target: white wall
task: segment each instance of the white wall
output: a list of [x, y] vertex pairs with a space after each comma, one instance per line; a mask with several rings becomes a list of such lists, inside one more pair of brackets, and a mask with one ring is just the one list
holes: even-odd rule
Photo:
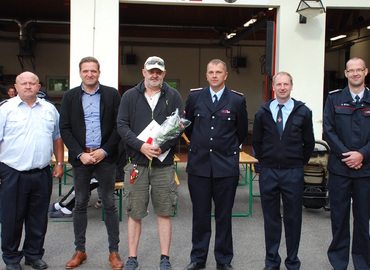
[[70, 54], [70, 87], [78, 86], [81, 82], [78, 65], [80, 61], [83, 57], [90, 56], [97, 58], [104, 73], [101, 74], [100, 80], [102, 84], [108, 85], [117, 88], [118, 86], [119, 36], [119, 0], [71, 0], [71, 36], [70, 41], [71, 45]]

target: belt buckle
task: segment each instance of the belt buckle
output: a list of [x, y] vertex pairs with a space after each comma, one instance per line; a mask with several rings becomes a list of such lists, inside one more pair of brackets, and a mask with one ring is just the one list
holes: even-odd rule
[[86, 153], [90, 153], [98, 149], [99, 148], [86, 148]]

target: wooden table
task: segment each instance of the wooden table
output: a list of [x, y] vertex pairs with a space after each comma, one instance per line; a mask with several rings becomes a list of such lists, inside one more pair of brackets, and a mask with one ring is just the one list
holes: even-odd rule
[[[239, 181], [238, 186], [242, 186], [249, 185], [249, 209], [248, 213], [233, 213], [232, 216], [235, 217], [247, 217], [251, 215], [252, 213], [252, 200], [253, 194], [252, 183], [253, 175], [252, 164], [257, 162], [259, 161], [252, 156], [244, 152], [240, 152], [239, 159], [239, 165], [243, 166], [243, 168], [240, 172], [240, 175], [243, 179], [243, 181]], [[248, 167], [249, 169], [249, 182], [248, 179]], [[210, 215], [214, 216], [214, 212]], [[246, 173], [242, 174], [243, 170]]]
[[[252, 213], [252, 205], [253, 191], [252, 187], [253, 173], [252, 167], [251, 165], [258, 162], [258, 160], [252, 156], [244, 152], [240, 152], [239, 159], [239, 164], [245, 169], [240, 171], [240, 175], [242, 176], [243, 180], [244, 181], [239, 181], [239, 186], [242, 186], [249, 185], [249, 209], [248, 213], [233, 213], [232, 216], [237, 217], [247, 217], [251, 215]], [[248, 167], [249, 169], [249, 182], [248, 179]], [[244, 175], [243, 176], [242, 171], [245, 171]]]

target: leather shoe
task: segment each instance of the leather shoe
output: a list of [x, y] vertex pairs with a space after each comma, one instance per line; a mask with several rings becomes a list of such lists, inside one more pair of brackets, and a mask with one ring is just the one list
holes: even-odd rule
[[81, 264], [86, 262], [87, 258], [86, 252], [76, 251], [73, 255], [71, 259], [68, 261], [66, 265], [66, 269], [73, 269], [77, 267]]
[[32, 266], [33, 269], [41, 270], [42, 269], [47, 269], [48, 267], [46, 263], [41, 259], [35, 259], [37, 260], [30, 261], [26, 260], [25, 263], [25, 265], [29, 265]]
[[194, 270], [203, 269], [205, 268], [205, 264], [203, 263], [191, 262], [188, 266], [183, 269], [186, 270]]
[[20, 264], [9, 264], [8, 266], [7, 264], [5, 269], [8, 270], [22, 270], [22, 268]]
[[121, 270], [123, 268], [124, 264], [124, 263], [120, 257], [120, 255], [116, 252], [111, 252], [109, 256], [109, 262], [111, 265], [112, 269], [117, 270]]
[[230, 265], [232, 264], [217, 264], [217, 269], [220, 270], [231, 270], [235, 269]]
[[279, 267], [273, 267], [267, 266], [263, 269], [266, 270], [278, 270], [281, 268]]

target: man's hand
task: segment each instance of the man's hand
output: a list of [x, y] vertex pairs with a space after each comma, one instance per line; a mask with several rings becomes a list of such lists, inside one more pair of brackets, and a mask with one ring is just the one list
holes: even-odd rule
[[81, 154], [80, 159], [80, 160], [84, 165], [88, 165], [97, 164], [102, 161], [105, 157], [105, 152], [101, 149], [97, 149], [90, 153], [85, 153]]
[[98, 164], [100, 162], [106, 157], [105, 154], [104, 150], [100, 149], [97, 149], [90, 153], [90, 155], [95, 161], [94, 165], [95, 164]]
[[153, 157], [157, 158], [162, 152], [160, 148], [161, 147], [156, 147], [150, 144], [146, 143], [144, 143], [141, 148], [140, 151], [150, 160], [152, 160]]
[[64, 166], [62, 165], [55, 165], [53, 169], [53, 173], [52, 175], [57, 178], [63, 177], [62, 176], [64, 172]]
[[345, 163], [349, 168], [358, 170], [359, 169], [362, 167], [363, 156], [360, 152], [354, 151], [348, 151], [350, 152], [342, 153], [342, 154], [345, 158], [344, 157], [341, 161]]

